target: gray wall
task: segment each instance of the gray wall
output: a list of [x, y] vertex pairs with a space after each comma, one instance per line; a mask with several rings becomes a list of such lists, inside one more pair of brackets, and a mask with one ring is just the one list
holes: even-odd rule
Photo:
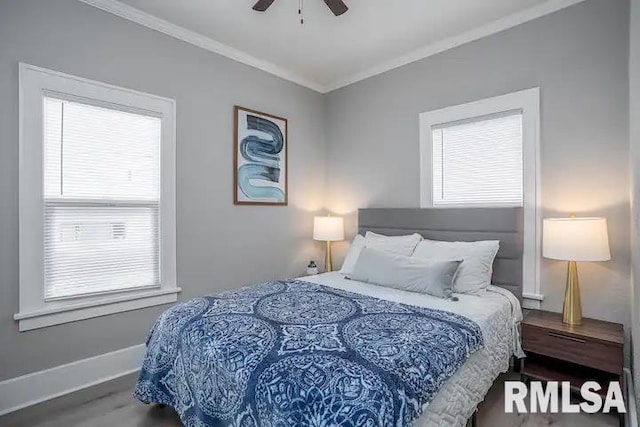
[[[319, 256], [321, 249], [310, 240], [313, 212], [321, 208], [324, 182], [323, 96], [309, 90], [150, 30], [74, 0], [0, 0], [0, 235], [0, 380], [141, 343], [153, 321], [163, 306], [20, 333], [12, 317], [18, 307], [18, 61], [177, 99], [177, 157], [178, 277], [183, 299], [225, 288], [303, 273], [309, 258]], [[285, 208], [233, 207], [232, 128], [234, 103], [290, 118], [290, 206]]]
[[[626, 322], [629, 315], [629, 197], [628, 66], [628, 2], [624, 0], [590, 0], [521, 26], [457, 48], [323, 96], [277, 78], [126, 21], [73, 0], [0, 0], [0, 201], [0, 380], [141, 343], [150, 325], [164, 306], [20, 333], [12, 318], [18, 307], [18, 166], [17, 65], [20, 61], [173, 98], [178, 104], [178, 277], [183, 299], [238, 285], [301, 274], [309, 257], [319, 258], [321, 248], [310, 240], [312, 215], [324, 206], [345, 215], [351, 234], [355, 233], [355, 209], [362, 207], [412, 207], [419, 206], [418, 113], [540, 85], [542, 92], [542, 186], [545, 215], [576, 213], [604, 215], [609, 219], [613, 261], [581, 266], [584, 314], [590, 316]], [[286, 208], [233, 207], [232, 202], [232, 106], [236, 104], [263, 110], [290, 118], [290, 206]], [[565, 277], [564, 264], [545, 261], [543, 267], [544, 308], [560, 311]], [[638, 68], [636, 64], [634, 86], [638, 92]], [[638, 95], [633, 112], [638, 117]], [[344, 253], [345, 243], [336, 248]]]
[[[327, 151], [327, 197], [329, 210], [348, 215], [351, 234], [355, 232], [355, 209], [362, 207], [419, 207], [419, 140], [418, 115], [422, 112], [539, 86], [541, 90], [541, 110], [542, 199], [544, 216], [576, 214], [606, 216], [609, 221], [612, 262], [580, 265], [584, 316], [628, 323], [630, 270], [629, 229], [628, 57], [629, 49], [628, 26], [629, 3], [625, 0], [589, 0], [558, 12], [338, 90], [328, 95], [325, 105]], [[544, 260], [542, 268], [543, 309], [561, 311], [567, 264]]]
[[633, 264], [632, 300], [632, 331], [634, 362], [634, 380], [637, 400], [640, 404], [640, 315], [638, 311], [640, 307], [640, 254], [638, 233], [640, 229], [640, 199], [637, 194], [640, 189], [640, 0], [631, 0], [630, 55], [630, 73], [629, 77], [630, 83], [630, 128], [632, 183], [632, 221], [631, 244], [633, 255]]

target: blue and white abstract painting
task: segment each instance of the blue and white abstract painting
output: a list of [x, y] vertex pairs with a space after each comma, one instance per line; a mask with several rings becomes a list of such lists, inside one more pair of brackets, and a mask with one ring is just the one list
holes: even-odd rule
[[235, 110], [235, 204], [246, 204], [287, 205], [287, 119], [237, 106]]

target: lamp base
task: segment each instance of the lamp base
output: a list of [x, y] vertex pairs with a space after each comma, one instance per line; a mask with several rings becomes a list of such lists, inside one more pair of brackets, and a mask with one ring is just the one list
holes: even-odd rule
[[563, 311], [563, 323], [572, 326], [576, 326], [582, 324], [582, 316], [580, 295], [577, 265], [575, 261], [569, 261], [568, 266], [567, 281], [564, 300]]
[[327, 241], [326, 243], [325, 264], [325, 272], [332, 272], [332, 266], [331, 245], [331, 241]]

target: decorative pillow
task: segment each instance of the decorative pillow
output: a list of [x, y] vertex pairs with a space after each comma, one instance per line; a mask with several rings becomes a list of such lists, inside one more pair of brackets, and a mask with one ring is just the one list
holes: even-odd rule
[[499, 248], [499, 241], [453, 242], [434, 241], [425, 239], [417, 245], [412, 257], [435, 260], [451, 260], [462, 259], [463, 261], [456, 276], [453, 287], [453, 291], [458, 293], [475, 294], [482, 294], [491, 283], [493, 268], [493, 263]]
[[394, 254], [367, 247], [362, 250], [355, 265], [351, 276], [353, 280], [424, 294], [447, 299], [451, 297], [454, 278], [461, 262], [460, 260], [436, 260], [422, 259]]
[[422, 239], [420, 235], [416, 234], [401, 236], [386, 236], [370, 232], [367, 232], [365, 238], [358, 234], [352, 242], [351, 246], [343, 263], [340, 273], [347, 275], [351, 273], [360, 253], [364, 247], [369, 247], [396, 254], [410, 256], [413, 252], [416, 246]]

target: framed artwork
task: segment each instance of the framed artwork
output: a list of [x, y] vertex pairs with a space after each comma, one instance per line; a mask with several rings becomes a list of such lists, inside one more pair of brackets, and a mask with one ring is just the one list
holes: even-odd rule
[[286, 206], [288, 202], [287, 194], [288, 184], [288, 123], [287, 119], [235, 105], [234, 158], [234, 205], [267, 205]]

